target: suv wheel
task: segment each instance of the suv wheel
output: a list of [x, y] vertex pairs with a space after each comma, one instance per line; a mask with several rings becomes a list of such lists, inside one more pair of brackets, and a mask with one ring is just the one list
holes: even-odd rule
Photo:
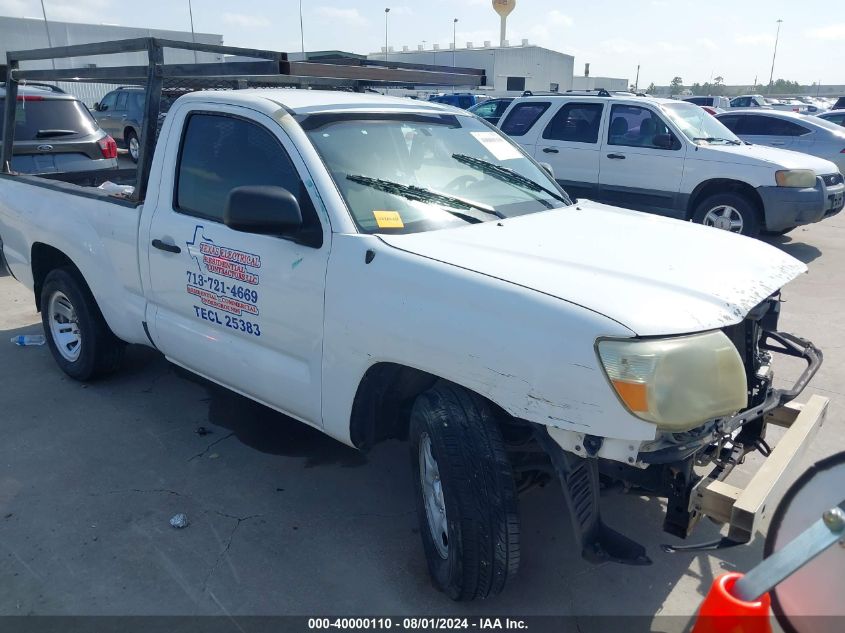
[[140, 143], [137, 135], [132, 129], [126, 133], [125, 141], [129, 155], [133, 162], [137, 163], [139, 159], [140, 149]]
[[417, 398], [411, 413], [410, 433], [411, 455], [421, 536], [430, 574], [435, 586], [455, 600], [470, 600], [496, 595], [502, 591], [508, 579], [516, 573], [520, 559], [517, 497], [513, 477], [493, 408], [481, 398], [452, 383], [441, 381]]
[[693, 221], [701, 224], [755, 238], [760, 232], [760, 223], [756, 207], [744, 196], [734, 193], [723, 193], [710, 196], [698, 204], [693, 216]]

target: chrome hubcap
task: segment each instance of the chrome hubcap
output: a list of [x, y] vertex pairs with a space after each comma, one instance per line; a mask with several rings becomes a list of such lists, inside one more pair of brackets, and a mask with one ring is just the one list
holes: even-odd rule
[[129, 142], [129, 150], [130, 154], [133, 159], [137, 160], [139, 153], [139, 142], [137, 138], [133, 136]]
[[737, 233], [741, 233], [744, 225], [742, 217], [736, 208], [728, 205], [719, 205], [710, 210], [704, 218], [703, 223], [705, 225]]
[[428, 434], [424, 433], [421, 438], [419, 448], [419, 466], [423, 497], [429, 529], [434, 543], [439, 555], [445, 560], [448, 555], [448, 524], [441, 480], [438, 466], [432, 452], [431, 440]]
[[51, 335], [57, 349], [61, 356], [70, 362], [75, 362], [79, 357], [81, 350], [82, 340], [78, 324], [77, 314], [71, 302], [64, 293], [57, 291], [51, 296], [48, 307], [48, 319]]

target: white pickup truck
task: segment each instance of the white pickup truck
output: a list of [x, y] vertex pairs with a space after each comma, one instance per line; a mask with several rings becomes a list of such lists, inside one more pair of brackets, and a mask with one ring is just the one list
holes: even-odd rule
[[[805, 271], [805, 265], [770, 245], [727, 232], [595, 203], [573, 204], [554, 179], [516, 144], [470, 113], [437, 104], [356, 93], [301, 90], [241, 90], [191, 93], [176, 100], [162, 125], [142, 204], [89, 186], [12, 173], [0, 174], [0, 234], [3, 256], [15, 278], [32, 289], [52, 354], [62, 370], [77, 380], [90, 380], [117, 368], [125, 343], [154, 346], [170, 361], [363, 450], [392, 437], [409, 440], [424, 549], [435, 585], [456, 600], [498, 594], [518, 567], [520, 547], [518, 493], [555, 478], [561, 482], [580, 549], [588, 560], [648, 564], [645, 548], [601, 523], [598, 479], [624, 482], [669, 499], [665, 530], [684, 538], [704, 514], [731, 525], [726, 544], [749, 541], [789, 466], [824, 418], [825, 401], [814, 397], [802, 412], [782, 406], [802, 390], [822, 360], [812, 343], [777, 331], [780, 288]], [[770, 417], [791, 427], [753, 481], [754, 490], [729, 491], [723, 477], [750, 451], [770, 452], [763, 435]], [[790, 391], [772, 388], [772, 349], [803, 358], [808, 367]], [[710, 464], [714, 471], [702, 478], [692, 466]]]

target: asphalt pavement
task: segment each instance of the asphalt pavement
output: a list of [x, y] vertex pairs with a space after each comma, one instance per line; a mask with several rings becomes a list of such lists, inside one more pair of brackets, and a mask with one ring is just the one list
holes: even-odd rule
[[[131, 347], [121, 372], [92, 384], [79, 384], [58, 371], [46, 346], [22, 348], [8, 343], [11, 336], [42, 331], [30, 293], [6, 275], [0, 282], [0, 615], [275, 615], [279, 614], [608, 615], [692, 615], [714, 577], [726, 570], [747, 570], [761, 559], [762, 538], [744, 547], [699, 554], [664, 554], [659, 544], [678, 541], [661, 532], [662, 503], [617, 491], [603, 499], [606, 521], [647, 546], [654, 563], [647, 568], [583, 562], [572, 544], [571, 529], [557, 485], [533, 491], [521, 498], [522, 560], [519, 574], [500, 597], [483, 602], [455, 604], [430, 586], [415, 517], [408, 448], [399, 442], [384, 443], [365, 456], [279, 414], [177, 370], [152, 349]], [[828, 420], [805, 459], [805, 464], [845, 448], [842, 417], [845, 408], [845, 217], [840, 216], [771, 241], [809, 264], [810, 272], [786, 287], [781, 328], [811, 339], [825, 351], [826, 362], [801, 399], [815, 392], [832, 399]], [[775, 368], [784, 383], [798, 375], [800, 363], [779, 363]], [[704, 542], [718, 536], [718, 527], [705, 520], [693, 538]], [[175, 530], [168, 520], [180, 511], [188, 516], [188, 528]], [[736, 474], [740, 479], [755, 469], [754, 459]], [[731, 276], [714, 261], [713, 274]]]

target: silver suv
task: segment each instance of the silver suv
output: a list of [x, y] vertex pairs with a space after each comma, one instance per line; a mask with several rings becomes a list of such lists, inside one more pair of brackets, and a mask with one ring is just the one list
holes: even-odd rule
[[[15, 121], [13, 156], [10, 167], [16, 172], [31, 174], [61, 173], [113, 169], [117, 169], [117, 148], [114, 140], [102, 130], [85, 105], [75, 97], [51, 85], [29, 84], [19, 88]], [[0, 109], [5, 107], [5, 89], [0, 87]], [[0, 128], [0, 140], [4, 132]]]
[[136, 163], [139, 157], [141, 132], [144, 113], [145, 92], [143, 88], [135, 86], [124, 86], [107, 93], [94, 107], [94, 115], [101, 127], [115, 139], [123, 147], [127, 148], [130, 158]]

